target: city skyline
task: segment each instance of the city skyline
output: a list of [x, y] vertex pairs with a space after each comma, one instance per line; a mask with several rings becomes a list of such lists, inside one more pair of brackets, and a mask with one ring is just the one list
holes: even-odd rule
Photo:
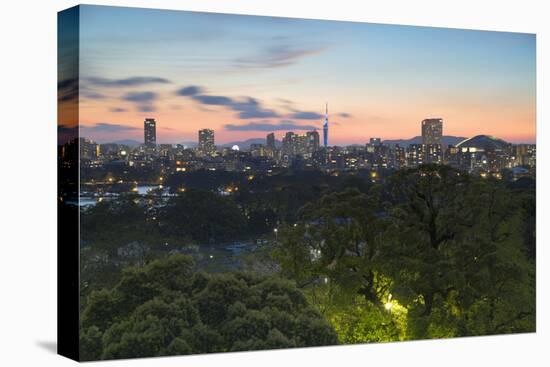
[[[331, 104], [329, 145], [365, 144], [372, 136], [385, 140], [420, 136], [417, 123], [423, 119], [439, 117], [445, 119], [445, 135], [470, 137], [481, 134], [494, 135], [513, 143], [535, 143], [535, 36], [527, 34], [281, 18], [183, 12], [163, 12], [154, 10], [83, 6], [81, 10], [80, 37], [82, 44], [81, 53], [79, 102], [81, 134], [101, 143], [125, 139], [141, 140], [143, 119], [154, 116], [158, 124], [157, 141], [162, 144], [195, 141], [198, 129], [209, 128], [216, 131], [216, 138], [221, 144], [261, 137], [273, 131], [279, 141], [286, 131], [306, 132], [315, 129], [322, 133], [326, 101]], [[146, 16], [147, 26], [141, 24]]]
[[537, 146], [535, 136], [535, 35], [332, 21], [79, 5], [58, 14], [58, 118], [57, 169], [58, 263], [69, 266], [60, 270], [60, 288], [72, 300], [59, 310], [71, 321], [59, 324], [60, 353], [79, 361], [87, 361], [437, 339], [536, 332], [537, 197]]
[[[201, 140], [204, 133], [212, 136], [208, 138], [210, 147], [208, 150], [213, 151], [222, 147], [238, 143], [245, 143], [251, 141], [264, 140], [266, 148], [276, 143], [283, 144], [285, 139], [290, 134], [304, 137], [314, 133], [320, 137], [323, 133], [323, 147], [341, 147], [362, 145], [369, 144], [373, 145], [390, 143], [393, 144], [398, 141], [402, 141], [406, 144], [417, 144], [415, 143], [406, 143], [419, 138], [419, 144], [426, 145], [437, 145], [446, 146], [441, 139], [446, 137], [463, 139], [460, 141], [465, 141], [477, 136], [489, 136], [493, 138], [506, 141], [493, 134], [478, 134], [470, 136], [457, 136], [444, 134], [443, 125], [444, 118], [431, 118], [423, 119], [420, 124], [420, 133], [411, 137], [398, 137], [394, 139], [384, 139], [380, 137], [369, 137], [367, 142], [359, 143], [345, 144], [341, 145], [335, 144], [324, 144], [325, 130], [324, 132], [325, 123], [322, 130], [314, 127], [310, 130], [298, 130], [301, 134], [294, 130], [274, 131], [265, 131], [263, 135], [254, 137], [241, 141], [222, 142], [221, 144], [215, 144], [214, 139], [215, 130], [207, 127], [201, 128], [195, 133], [195, 137], [187, 141], [173, 142], [162, 142], [156, 143], [156, 119], [149, 117], [144, 119], [144, 123], [142, 135], [142, 139], [131, 139], [123, 137], [118, 140], [99, 141], [83, 135], [80, 137], [99, 144], [111, 144], [111, 143], [124, 145], [130, 142], [137, 145], [150, 146], [188, 144], [195, 144], [197, 149], [201, 144]], [[536, 142], [530, 143], [505, 141], [514, 145], [536, 145]], [[155, 143], [151, 144], [148, 140], [150, 135], [154, 136]], [[149, 125], [152, 120], [153, 126]], [[321, 142], [319, 142], [319, 149], [321, 146]], [[438, 126], [434, 128], [434, 123]], [[324, 121], [327, 121], [326, 116]]]

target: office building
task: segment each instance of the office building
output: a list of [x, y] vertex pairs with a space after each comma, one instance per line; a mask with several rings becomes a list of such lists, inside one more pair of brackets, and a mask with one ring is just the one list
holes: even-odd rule
[[204, 156], [208, 155], [212, 155], [216, 150], [215, 145], [214, 134], [214, 130], [210, 129], [201, 129], [198, 133], [198, 147], [197, 149], [199, 153]]
[[433, 119], [426, 119], [422, 121], [422, 144], [441, 144], [441, 142], [443, 131], [443, 120], [439, 118], [435, 118]]
[[156, 146], [156, 123], [155, 119], [151, 118], [146, 118], [144, 122], [144, 145], [148, 148], [155, 148]]
[[274, 151], [275, 149], [275, 138], [274, 133], [269, 133], [266, 138], [266, 146], [268, 150]]

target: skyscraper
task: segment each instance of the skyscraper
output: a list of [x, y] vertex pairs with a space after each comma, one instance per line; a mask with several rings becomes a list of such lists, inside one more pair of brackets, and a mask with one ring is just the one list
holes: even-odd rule
[[268, 150], [274, 151], [275, 149], [275, 138], [274, 133], [269, 133], [266, 138], [266, 145]]
[[156, 146], [156, 123], [155, 119], [151, 118], [146, 118], [144, 122], [144, 145], [149, 148], [155, 148]]
[[210, 129], [201, 129], [198, 133], [198, 150], [200, 154], [206, 155], [210, 155], [215, 152], [214, 130]]
[[323, 126], [323, 139], [324, 147], [326, 148], [328, 145], [328, 101], [326, 104], [325, 120]]
[[295, 138], [293, 137], [296, 135], [292, 132], [287, 132], [283, 138], [282, 141], [282, 148], [283, 154], [290, 155], [291, 155], [295, 154], [295, 150], [294, 143]]
[[426, 119], [422, 121], [422, 144], [441, 144], [441, 141], [443, 129], [443, 120], [440, 118], [434, 118], [430, 119]]
[[310, 153], [312, 153], [318, 150], [320, 145], [319, 140], [319, 133], [316, 131], [308, 131], [310, 132], [306, 132], [308, 151]]

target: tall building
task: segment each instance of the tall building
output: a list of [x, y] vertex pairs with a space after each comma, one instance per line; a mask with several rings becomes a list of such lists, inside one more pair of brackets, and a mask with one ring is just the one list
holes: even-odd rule
[[441, 146], [441, 144], [425, 144], [424, 149], [424, 163], [435, 163], [439, 164], [443, 163], [443, 154]]
[[83, 159], [96, 159], [100, 155], [99, 146], [98, 144], [93, 141], [86, 139], [81, 137], [80, 139], [79, 137], [80, 151], [80, 158]]
[[250, 147], [250, 152], [253, 157], [263, 157], [267, 155], [265, 146], [262, 144], [251, 144]]
[[382, 143], [381, 138], [370, 138], [370, 144], [373, 146], [378, 146], [382, 145]]
[[275, 149], [275, 138], [274, 133], [269, 133], [266, 138], [266, 143], [267, 149], [274, 151]]
[[156, 123], [155, 119], [151, 118], [146, 118], [144, 122], [144, 145], [149, 148], [153, 148], [156, 147]]
[[423, 164], [424, 163], [425, 153], [425, 149], [426, 145], [424, 144], [410, 144], [408, 148], [406, 153], [407, 155], [407, 166], [410, 167], [416, 167]]
[[398, 144], [396, 144], [394, 148], [394, 161], [395, 165], [399, 168], [405, 167], [406, 165], [406, 151], [405, 147], [402, 147]]
[[326, 103], [325, 122], [324, 120], [323, 129], [323, 143], [325, 148], [328, 147], [328, 103]]
[[306, 133], [308, 149], [309, 152], [312, 153], [318, 150], [320, 145], [320, 141], [319, 134], [317, 131], [311, 131]]
[[515, 161], [515, 165], [531, 166], [534, 167], [536, 163], [536, 145], [532, 144], [517, 144], [514, 149]]
[[443, 131], [443, 120], [440, 118], [433, 118], [431, 119], [426, 119], [422, 121], [422, 144], [441, 144], [441, 140]]
[[316, 131], [310, 131], [303, 134], [296, 134], [293, 132], [287, 132], [283, 138], [282, 143], [282, 153], [288, 156], [293, 156], [300, 155], [304, 157], [310, 158], [315, 151], [319, 150], [319, 133]]
[[283, 138], [282, 141], [282, 150], [283, 154], [290, 155], [291, 155], [295, 154], [294, 143], [294, 136], [295, 136], [294, 132], [287, 132]]
[[216, 148], [215, 149], [214, 132], [212, 129], [201, 129], [198, 133], [198, 152], [204, 155], [210, 155], [214, 153]]

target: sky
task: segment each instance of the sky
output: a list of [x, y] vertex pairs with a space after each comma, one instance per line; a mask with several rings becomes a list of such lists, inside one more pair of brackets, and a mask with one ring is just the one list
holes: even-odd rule
[[438, 116], [444, 120], [444, 135], [471, 137], [480, 134], [492, 135], [515, 143], [535, 141], [536, 115], [536, 94], [535, 35], [526, 34], [343, 22], [113, 7], [81, 6], [79, 30], [79, 119], [81, 134], [100, 143], [124, 139], [143, 140], [143, 119], [155, 118], [157, 122], [157, 140], [160, 144], [197, 141], [197, 131], [202, 128], [215, 129], [216, 144], [261, 137], [273, 131], [279, 140], [286, 131], [302, 132], [315, 129], [321, 133], [325, 102], [329, 107], [329, 145], [365, 144], [372, 136], [387, 139], [409, 138], [419, 135], [421, 120]]

